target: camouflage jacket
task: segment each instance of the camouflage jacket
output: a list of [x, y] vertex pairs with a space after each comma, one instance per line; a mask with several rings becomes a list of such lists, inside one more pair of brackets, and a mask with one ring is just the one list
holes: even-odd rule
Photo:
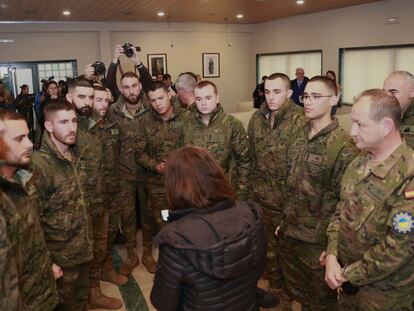
[[174, 106], [178, 105], [182, 108], [189, 111], [194, 112], [198, 111], [197, 110], [197, 108], [195, 102], [188, 106], [181, 101], [178, 95], [177, 95], [172, 98], [172, 103], [173, 101]]
[[250, 170], [251, 157], [249, 148], [249, 144], [246, 132], [241, 122], [234, 117], [224, 112], [219, 103], [217, 108], [210, 116], [210, 120], [208, 126], [202, 122], [201, 115], [198, 111], [191, 115], [185, 129], [184, 138], [184, 145], [190, 144], [207, 149], [221, 166], [231, 181], [230, 174], [230, 165], [233, 158], [236, 163], [236, 168], [238, 171], [238, 184], [233, 184], [240, 200], [247, 199], [248, 195], [249, 176]]
[[254, 200], [258, 202], [262, 207], [271, 209], [281, 216], [280, 204], [283, 199], [285, 194], [283, 190], [284, 184], [286, 177], [286, 146], [289, 136], [299, 128], [303, 128], [304, 120], [303, 109], [292, 101], [289, 98], [280, 108], [275, 117], [273, 127], [271, 129], [271, 113], [265, 101], [261, 106], [253, 115], [249, 123], [248, 130], [252, 156], [250, 187]]
[[138, 128], [139, 118], [149, 107], [149, 102], [145, 94], [141, 93], [140, 98], [141, 108], [134, 116], [127, 108], [126, 101], [123, 95], [120, 96], [117, 101], [109, 107], [107, 118], [109, 122], [115, 122], [117, 123], [120, 136], [120, 153], [118, 161], [120, 178], [124, 180], [134, 181], [141, 180], [141, 181], [145, 179], [145, 171], [138, 164], [135, 159], [136, 145], [136, 132]]
[[165, 160], [170, 152], [183, 146], [183, 142], [184, 124], [186, 119], [187, 111], [181, 107], [178, 103], [174, 103], [173, 108], [173, 115], [165, 122], [151, 107], [147, 112], [143, 114], [138, 125], [137, 136], [137, 162], [147, 170], [147, 182], [151, 184], [164, 185], [164, 175], [159, 174], [156, 170], [156, 166], [160, 163]]
[[19, 291], [17, 268], [12, 245], [8, 237], [6, 217], [5, 218], [2, 210], [8, 206], [4, 201], [9, 199], [5, 195], [0, 189], [0, 310], [21, 311], [23, 308]]
[[310, 132], [310, 122], [306, 123], [305, 127], [297, 131], [288, 144], [287, 161], [289, 172], [287, 183], [288, 198], [285, 203], [281, 225], [281, 231], [286, 236], [310, 243], [316, 243], [325, 247], [326, 243], [326, 229], [335, 212], [336, 205], [339, 200], [340, 181], [346, 168], [355, 156], [357, 151], [351, 142], [350, 138], [339, 125], [336, 117], [331, 123], [311, 138], [307, 138]]
[[107, 207], [109, 206], [116, 208], [116, 204], [111, 204], [115, 196], [119, 191], [119, 182], [118, 161], [120, 150], [120, 137], [118, 127], [116, 123], [101, 119], [96, 121], [92, 118], [90, 118], [88, 127], [89, 129], [89, 133], [95, 136], [100, 142], [103, 148], [102, 157], [103, 183], [103, 195], [104, 201]]
[[401, 133], [403, 137], [406, 141], [408, 145], [410, 148], [414, 148], [414, 101], [413, 101], [403, 115], [401, 123]]
[[52, 271], [52, 264], [50, 254], [46, 246], [40, 222], [38, 211], [38, 201], [37, 190], [33, 182], [34, 180], [31, 172], [21, 169], [16, 172], [12, 183], [0, 175], [0, 187], [4, 193], [1, 206], [3, 214], [5, 215], [7, 226], [8, 236], [12, 246], [17, 268], [19, 289], [25, 310], [53, 310], [58, 303], [58, 298], [56, 286]]
[[44, 136], [40, 150], [33, 155], [33, 162], [36, 174], [35, 182], [39, 193], [40, 213], [46, 244], [52, 256], [52, 261], [63, 267], [71, 267], [87, 262], [92, 259], [92, 249], [93, 243], [92, 236], [91, 221], [85, 196], [84, 189], [87, 182], [87, 167], [88, 162], [85, 158], [85, 154], [88, 150], [87, 146], [80, 148], [76, 145], [71, 148], [72, 161], [64, 158], [46, 134]]
[[334, 218], [327, 229], [328, 244], [327, 253], [336, 255], [341, 263], [346, 267], [346, 275], [353, 286], [364, 286], [368, 291], [369, 299], [379, 299], [383, 304], [380, 310], [412, 310], [405, 305], [409, 301], [406, 297], [411, 297], [411, 305], [414, 288], [414, 200], [413, 192], [414, 186], [414, 157], [413, 150], [403, 143], [384, 161], [379, 165], [370, 167], [368, 155], [362, 154], [353, 160], [347, 169], [342, 179], [340, 201]]
[[103, 154], [104, 154], [101, 142], [99, 138], [93, 135], [88, 132], [88, 119], [83, 116], [77, 115], [78, 119], [78, 124], [77, 139], [76, 143], [80, 149], [85, 149], [84, 157], [83, 157], [86, 162], [86, 171], [87, 181], [83, 188], [85, 196], [85, 200], [88, 202], [89, 213], [92, 218], [101, 216], [104, 210], [103, 195]]

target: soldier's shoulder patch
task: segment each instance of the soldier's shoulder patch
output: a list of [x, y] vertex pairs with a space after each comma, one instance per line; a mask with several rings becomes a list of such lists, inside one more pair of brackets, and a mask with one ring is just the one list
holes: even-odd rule
[[395, 213], [392, 218], [392, 227], [395, 232], [401, 234], [406, 234], [412, 232], [414, 229], [414, 216], [409, 212], [401, 211]]

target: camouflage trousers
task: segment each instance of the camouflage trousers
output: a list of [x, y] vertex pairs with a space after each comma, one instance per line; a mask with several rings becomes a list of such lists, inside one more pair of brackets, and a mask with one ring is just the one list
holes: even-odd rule
[[114, 245], [114, 244], [120, 223], [121, 215], [121, 210], [115, 206], [117, 204], [115, 200], [115, 204], [110, 204], [113, 206], [109, 206], [108, 211], [109, 216], [108, 227], [107, 251], [103, 269], [112, 269], [112, 252]]
[[147, 204], [146, 200], [145, 187], [143, 182], [139, 182], [126, 180], [120, 180], [120, 188], [119, 199], [121, 203], [121, 227], [124, 234], [126, 238], [126, 243], [125, 245], [127, 249], [136, 248], [136, 235], [137, 231], [136, 226], [136, 213], [135, 209], [137, 196], [138, 193], [139, 204], [140, 202], [141, 213], [145, 209]]
[[280, 289], [283, 285], [282, 274], [280, 269], [279, 256], [279, 247], [277, 239], [275, 235], [275, 231], [281, 220], [281, 216], [277, 213], [271, 208], [262, 205], [263, 209], [263, 220], [268, 240], [268, 245], [266, 267], [266, 272], [267, 278], [269, 282], [269, 288], [274, 289]]
[[333, 311], [338, 310], [337, 292], [328, 287], [324, 279], [325, 270], [319, 263], [319, 256], [325, 247], [315, 244], [308, 243], [295, 239], [287, 237], [283, 237], [283, 233], [280, 233], [279, 241], [280, 251], [280, 265], [285, 286], [291, 298], [302, 304], [302, 311]]
[[101, 274], [103, 263], [107, 253], [108, 237], [108, 211], [105, 207], [100, 215], [96, 215], [96, 216], [92, 218], [93, 237], [94, 241], [93, 248], [93, 258], [90, 263], [90, 268], [89, 272], [90, 278], [90, 287], [93, 288], [99, 286], [100, 282]]
[[371, 286], [359, 287], [359, 291], [353, 295], [349, 295], [343, 292], [340, 292], [339, 297], [339, 310], [342, 311], [410, 311], [414, 310], [414, 297], [406, 292], [400, 293], [396, 293], [395, 290], [387, 291], [389, 290], [380, 290]]
[[166, 223], [162, 218], [161, 214], [161, 210], [168, 208], [168, 203], [164, 185], [152, 184], [148, 183], [148, 203], [147, 208], [142, 210], [142, 228], [144, 247], [151, 247], [153, 238]]
[[88, 310], [87, 302], [89, 291], [89, 263], [85, 263], [83, 264], [71, 267], [62, 267], [63, 275], [60, 279], [57, 280], [57, 284], [59, 299], [59, 304], [56, 309], [56, 311], [84, 311]]

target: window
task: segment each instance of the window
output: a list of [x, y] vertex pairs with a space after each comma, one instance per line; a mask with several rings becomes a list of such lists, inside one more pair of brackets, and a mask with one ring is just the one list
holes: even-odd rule
[[344, 103], [353, 103], [356, 96], [366, 89], [377, 88], [382, 88], [384, 79], [392, 72], [396, 70], [404, 70], [414, 73], [414, 45], [404, 46], [377, 47], [365, 48], [354, 48], [340, 49], [340, 71], [342, 90], [342, 98]]
[[276, 72], [286, 73], [291, 79], [295, 79], [295, 72], [296, 68], [300, 67], [304, 68], [306, 77], [310, 77], [321, 74], [322, 66], [322, 53], [321, 49], [316, 51], [291, 52], [285, 53], [263, 54], [257, 54], [257, 81], [259, 81], [263, 75], [269, 75]]
[[20, 86], [23, 84], [29, 84], [29, 93], [37, 93], [41, 88], [41, 80], [54, 76], [54, 81], [64, 80], [68, 77], [73, 77], [77, 76], [77, 60], [65, 60], [63, 61], [27, 62], [0, 63], [0, 77], [5, 83], [8, 90], [15, 96], [20, 92]]
[[46, 79], [46, 81], [49, 77], [54, 76], [54, 79], [56, 82], [60, 80], [66, 80], [67, 77], [74, 77], [74, 68], [72, 63], [74, 62], [70, 61], [67, 61], [65, 62], [42, 63], [39, 63], [37, 66], [38, 71], [39, 85], [41, 85], [41, 81], [42, 79]]

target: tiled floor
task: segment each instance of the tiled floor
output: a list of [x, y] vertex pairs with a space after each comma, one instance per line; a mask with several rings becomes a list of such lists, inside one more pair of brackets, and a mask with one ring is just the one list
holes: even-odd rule
[[[141, 264], [133, 270], [133, 275], [139, 286], [147, 302], [148, 308], [149, 311], [156, 311], [156, 309], [152, 306], [150, 302], [149, 297], [153, 282], [154, 275], [147, 272], [144, 266]], [[103, 292], [108, 296], [114, 297], [122, 299], [120, 292], [117, 286], [111, 283], [105, 282], [101, 282], [101, 287]], [[140, 232], [137, 237], [138, 255], [141, 261], [142, 251], [142, 238]], [[121, 244], [120, 246], [116, 246], [117, 251], [123, 260], [126, 258], [126, 252], [124, 248]], [[117, 310], [123, 311], [127, 311], [124, 306], [122, 308]], [[154, 252], [154, 259], [157, 255], [156, 249]], [[102, 309], [93, 309], [99, 311], [105, 311]], [[130, 311], [142, 311], [140, 310], [127, 310]]]

